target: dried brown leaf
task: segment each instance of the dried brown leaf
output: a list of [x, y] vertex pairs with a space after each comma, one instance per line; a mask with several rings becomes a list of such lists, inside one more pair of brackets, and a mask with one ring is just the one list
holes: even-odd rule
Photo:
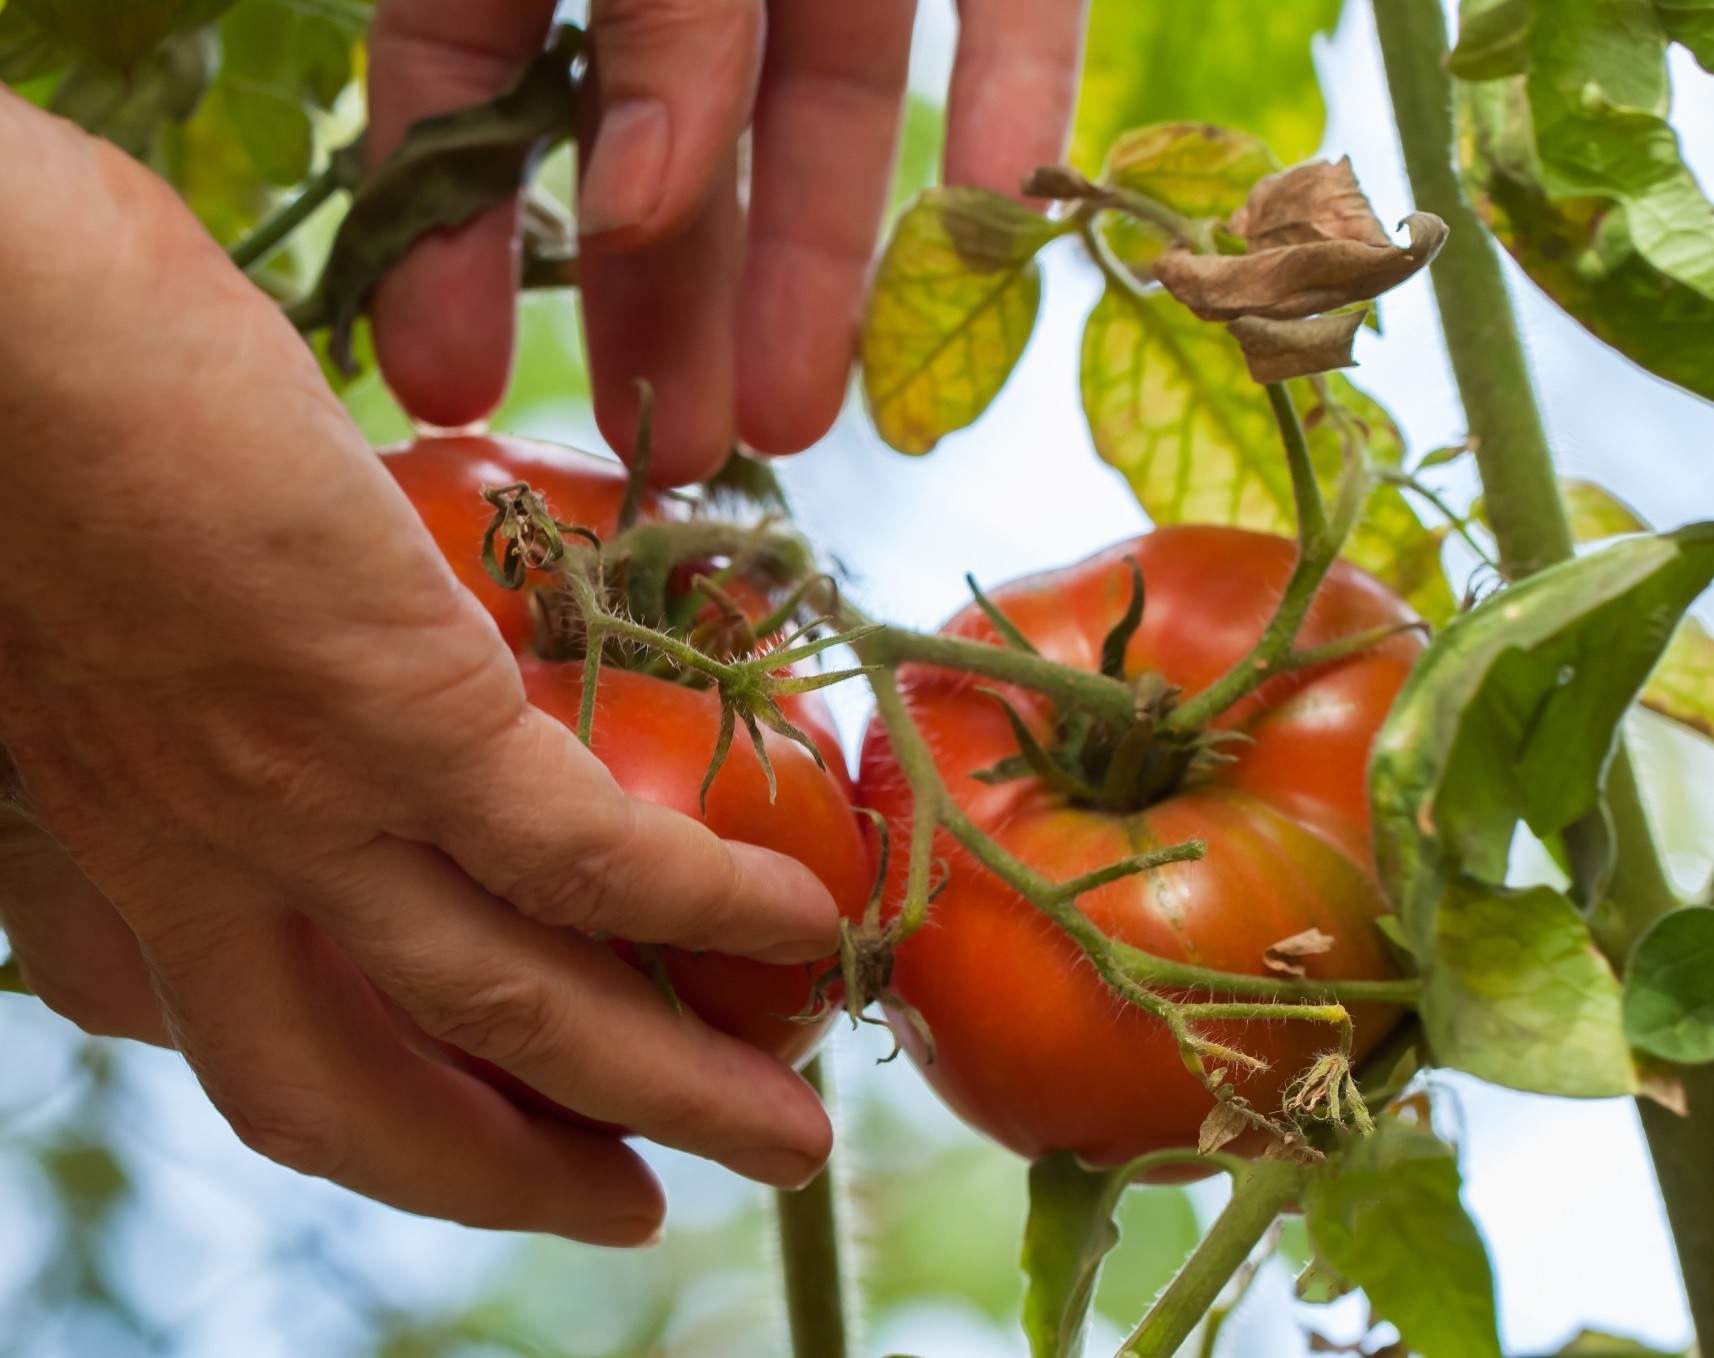
[[1248, 1121], [1242, 1112], [1230, 1102], [1217, 1102], [1206, 1117], [1200, 1129], [1198, 1140], [1198, 1153], [1204, 1155], [1213, 1153], [1234, 1139], [1248, 1127]]
[[1264, 953], [1264, 963], [1273, 971], [1300, 977], [1305, 976], [1305, 970], [1298, 958], [1327, 953], [1336, 945], [1336, 939], [1317, 928], [1311, 928], [1272, 944]]
[[1267, 176], [1253, 186], [1244, 205], [1231, 219], [1231, 230], [1247, 239], [1251, 253], [1323, 241], [1344, 240], [1385, 247], [1393, 244], [1358, 184], [1348, 157], [1336, 162], [1314, 161]]
[[1356, 332], [1361, 328], [1367, 309], [1359, 309], [1297, 320], [1277, 320], [1248, 315], [1227, 323], [1227, 329], [1241, 346], [1251, 379], [1261, 384], [1309, 376], [1355, 365], [1352, 348]]
[[1154, 263], [1155, 276], [1171, 295], [1203, 320], [1231, 321], [1248, 315], [1280, 320], [1300, 319], [1375, 298], [1405, 280], [1432, 260], [1444, 241], [1448, 230], [1440, 218], [1419, 211], [1405, 220], [1411, 239], [1407, 248], [1334, 237], [1239, 255], [1195, 255], [1184, 249], [1171, 250]]

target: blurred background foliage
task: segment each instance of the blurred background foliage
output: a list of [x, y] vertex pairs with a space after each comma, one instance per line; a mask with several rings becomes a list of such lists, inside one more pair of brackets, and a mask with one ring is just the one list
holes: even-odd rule
[[[260, 1162], [236, 1144], [173, 1055], [85, 1038], [28, 999], [0, 995], [0, 1358], [270, 1358], [311, 1354], [355, 1358], [751, 1358], [784, 1350], [768, 1196], [710, 1166], [660, 1154], [674, 1206], [667, 1242], [649, 1254], [608, 1254], [555, 1241], [487, 1236], [400, 1216]], [[168, 178], [222, 244], [233, 245], [359, 132], [366, 0], [0, 0], [0, 81], [122, 144]], [[821, 455], [790, 464], [787, 480], [811, 530], [848, 563], [868, 601], [909, 623], [928, 624], [959, 601], [965, 569], [992, 580], [1072, 557], [1143, 524], [1137, 504], [1089, 448], [1066, 354], [1094, 297], [1089, 276], [1050, 260], [1043, 327], [1060, 359], [1023, 367], [994, 412], [926, 467], [882, 454], [853, 405]], [[934, 1358], [1016, 1354], [1024, 1166], [958, 1126], [902, 1063], [876, 1071], [884, 1040], [840, 1032], [833, 1054], [865, 1356], [904, 1350]], [[1122, 129], [1158, 119], [1206, 119], [1262, 135], [1287, 163], [1323, 145], [1328, 101], [1317, 80], [1334, 66], [1355, 116], [1336, 146], [1369, 145], [1388, 209], [1405, 205], [1375, 74], [1366, 7], [1355, 0], [1094, 1], [1073, 159], [1093, 173]], [[562, 292], [524, 297], [516, 378], [494, 427], [594, 444], [574, 298]], [[1093, 1351], [1106, 1351], [1168, 1278], [1220, 1203], [1221, 1188], [1137, 1190], [1123, 1204], [1123, 1241], [1103, 1277]], [[1389, 348], [1368, 347], [1364, 363], [1418, 452], [1461, 436], [1444, 373], [1423, 370], [1436, 342], [1422, 285], [1388, 303]], [[1632, 468], [1629, 443], [1585, 454], [1622, 389], [1634, 393], [1645, 428], [1713, 432], [1603, 351], [1571, 350], [1538, 305], [1525, 322], [1578, 365], [1563, 405], [1598, 399], [1568, 443], [1579, 475]], [[1657, 722], [1645, 727], [1643, 759], [1674, 862], [1689, 882], [1707, 870], [1709, 828], [1689, 790], [1708, 777], [1708, 753]], [[941, 98], [955, 31], [950, 0], [923, 5], [894, 206], [934, 180], [942, 134]], [[1263, 1323], [1231, 1329], [1224, 1352], [1279, 1358], [1304, 1351], [1288, 1289], [1302, 1234], [1290, 1228], [1252, 1303]], [[281, 299], [305, 291], [343, 210], [336, 196], [256, 276]], [[371, 367], [360, 326], [361, 374], [340, 387], [354, 418], [377, 444], [407, 437], [410, 426]], [[1548, 1108], [1557, 1144], [1591, 1132], [1563, 1106], [1464, 1090], [1472, 1129], [1530, 1126], [1528, 1110]], [[1681, 1334], [1683, 1319], [1633, 1274], [1601, 1320]], [[1535, 1186], [1529, 1217], [1599, 1263], [1615, 1245], [1601, 1219], [1559, 1218]], [[1642, 492], [1643, 507], [1663, 528], [1714, 505], [1664, 472]], [[1626, 1107], [1601, 1125], [1626, 1159], [1617, 1181], [1638, 1202], [1649, 1184]], [[1596, 1311], [1600, 1298], [1566, 1273], [1559, 1285], [1559, 1327]], [[1627, 1247], [1636, 1269], [1660, 1271], [1665, 1254], [1653, 1200], [1641, 1207], [1652, 1235]], [[573, 165], [564, 151], [543, 166], [540, 187], [569, 205]], [[1502, 1230], [1494, 1240], [1503, 1296], [1528, 1285]], [[1529, 226], [1497, 177], [1492, 197], [1525, 247]], [[1335, 1310], [1314, 1322], [1350, 1338], [1363, 1332], [1361, 1312]], [[1468, 474], [1449, 467], [1446, 494], [1470, 502]], [[958, 495], [965, 521], [948, 533], [942, 511]], [[1334, 64], [1324, 37], [1339, 26], [1344, 57]], [[862, 712], [847, 703], [848, 735]]]

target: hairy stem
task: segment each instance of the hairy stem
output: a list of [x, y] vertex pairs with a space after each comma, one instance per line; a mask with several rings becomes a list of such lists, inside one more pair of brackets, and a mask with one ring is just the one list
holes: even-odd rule
[[[831, 1163], [804, 1188], [776, 1194], [785, 1292], [793, 1358], [845, 1358], [849, 1352], [846, 1335], [844, 1281], [840, 1263], [840, 1244], [834, 1167]], [[803, 1070], [804, 1077], [816, 1091], [826, 1097], [821, 1058], [816, 1057]]]
[[[1505, 573], [1512, 578], [1571, 556], [1572, 541], [1529, 371], [1495, 248], [1463, 191], [1453, 161], [1452, 85], [1447, 73], [1446, 19], [1439, 0], [1375, 0], [1376, 23], [1407, 169], [1418, 205], [1441, 216], [1452, 230], [1431, 272], [1447, 346], [1473, 437], [1488, 513]], [[1674, 1233], [1693, 1320], [1703, 1350], [1714, 1349], [1714, 1164], [1706, 1150], [1714, 1140], [1714, 1066], [1683, 1071], [1691, 1116], [1678, 1119], [1645, 1102], [1641, 1110]], [[1631, 942], [1656, 918], [1680, 904], [1660, 859], [1626, 750], [1620, 747], [1609, 773], [1605, 796], [1613, 822], [1616, 862], [1613, 882], [1596, 920], [1598, 940], [1620, 966]]]
[[1117, 1358], [1172, 1358], [1215, 1302], [1226, 1285], [1239, 1271], [1282, 1210], [1294, 1201], [1306, 1177], [1305, 1167], [1291, 1162], [1262, 1160], [1251, 1163], [1234, 1181], [1232, 1198], [1193, 1253], [1120, 1349]]
[[955, 669], [1043, 694], [1070, 708], [1083, 710], [1114, 724], [1127, 725], [1136, 718], [1135, 699], [1129, 687], [1119, 680], [1058, 663], [1027, 651], [954, 636], [918, 633], [890, 626], [882, 628], [864, 642], [861, 652], [866, 662], [888, 665], [915, 662]]
[[[1220, 679], [1176, 709], [1162, 723], [1163, 732], [1194, 732], [1280, 673], [1300, 663], [1295, 653], [1296, 640], [1322, 583], [1339, 556], [1362, 497], [1343, 487], [1333, 521], [1329, 521], [1310, 460], [1302, 423], [1285, 383], [1272, 383], [1267, 388], [1291, 472], [1298, 520], [1299, 554], [1279, 603], [1251, 652]], [[1366, 475], [1360, 460], [1346, 471], [1350, 479]]]
[[326, 166], [305, 185], [298, 195], [264, 219], [228, 252], [232, 262], [245, 271], [262, 262], [336, 193], [354, 189], [361, 179], [363, 160], [362, 143], [360, 138], [332, 153]]

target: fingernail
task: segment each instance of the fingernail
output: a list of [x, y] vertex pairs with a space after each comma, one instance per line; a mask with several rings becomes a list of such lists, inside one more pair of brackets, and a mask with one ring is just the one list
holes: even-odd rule
[[670, 130], [666, 109], [658, 99], [637, 99], [618, 102], [604, 109], [581, 185], [578, 217], [580, 233], [585, 237], [639, 225], [651, 216], [662, 198], [670, 144]]
[[722, 1158], [729, 1168], [742, 1175], [777, 1188], [795, 1189], [803, 1187], [821, 1172], [824, 1161], [791, 1150], [779, 1148], [765, 1148], [732, 1153]]
[[781, 965], [813, 962], [833, 956], [839, 951], [837, 937], [823, 933], [812, 937], [774, 945], [755, 954], [756, 959], [771, 964]]

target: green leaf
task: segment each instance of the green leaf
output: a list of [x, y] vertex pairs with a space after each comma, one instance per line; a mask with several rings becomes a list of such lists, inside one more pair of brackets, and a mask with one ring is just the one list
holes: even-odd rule
[[71, 54], [45, 30], [33, 21], [21, 6], [12, 4], [0, 6], [0, 82], [16, 87], [62, 70], [71, 60]]
[[1591, 1358], [1617, 1358], [1617, 1354], [1632, 1355], [1636, 1358], [1688, 1358], [1682, 1354], [1670, 1354], [1643, 1344], [1636, 1340], [1603, 1332], [1583, 1330], [1558, 1352], [1562, 1355], [1587, 1355]]
[[1570, 523], [1573, 539], [1579, 543], [1590, 543], [1617, 536], [1648, 531], [1649, 526], [1636, 511], [1610, 492], [1591, 482], [1570, 478], [1559, 478], [1560, 491]]
[[1714, 910], [1699, 905], [1678, 909], [1657, 920], [1635, 944], [1627, 964], [1623, 1008], [1625, 1030], [1632, 1044], [1640, 1050], [1674, 1063], [1690, 1065], [1714, 1061]]
[[[1140, 503], [1156, 523], [1201, 522], [1228, 524], [1288, 535], [1296, 528], [1290, 478], [1265, 390], [1251, 381], [1240, 347], [1221, 327], [1201, 322], [1163, 292], [1140, 298], [1110, 286], [1089, 318], [1083, 342], [1081, 383], [1084, 408], [1099, 455], [1124, 473]], [[1426, 529], [1396, 487], [1380, 486], [1373, 491], [1346, 554], [1406, 598], [1425, 618], [1440, 622], [1456, 611], [1440, 560], [1440, 540]], [[1402, 438], [1384, 410], [1339, 375], [1327, 378], [1330, 391], [1370, 429], [1370, 455], [1377, 464], [1396, 466], [1402, 457]], [[1312, 458], [1324, 487], [1331, 488], [1343, 461], [1335, 423], [1322, 419], [1308, 431]], [[1310, 383], [1290, 384], [1302, 411], [1320, 404]]]
[[1459, 103], [1468, 134], [1460, 138], [1474, 199], [1500, 240], [1533, 280], [1592, 333], [1647, 369], [1702, 395], [1714, 397], [1714, 211], [1685, 164], [1667, 116], [1670, 95], [1665, 58], [1668, 36], [1683, 35], [1708, 56], [1706, 0], [1654, 5], [1644, 0], [1526, 0], [1544, 19], [1527, 27], [1528, 73], [1466, 83]]
[[1023, 1326], [1030, 1343], [1032, 1358], [1076, 1358], [1082, 1351], [1087, 1318], [1102, 1263], [1120, 1238], [1113, 1216], [1130, 1178], [1124, 1169], [1095, 1171], [1084, 1168], [1072, 1153], [1063, 1152], [1035, 1162], [1030, 1168], [1030, 1210], [1024, 1236], [1021, 1261], [1028, 1283], [1023, 1306]]
[[[1597, 808], [1601, 781], [1623, 716], [1667, 643], [1673, 623], [1714, 576], [1714, 524], [1698, 524], [1668, 535], [1635, 537], [1537, 574], [1491, 597], [1447, 626], [1419, 659], [1376, 740], [1370, 787], [1379, 817], [1377, 845], [1383, 876], [1406, 924], [1420, 941], [1425, 939], [1440, 885], [1422, 858], [1430, 849], [1450, 868], [1491, 882], [1503, 880], [1515, 828], [1520, 819], [1540, 838], [1555, 834]], [[1420, 883], [1434, 888], [1423, 909], [1410, 888]], [[1417, 824], [1418, 813], [1432, 816], [1432, 827]]]
[[1391, 1117], [1382, 1119], [1374, 1135], [1353, 1139], [1330, 1162], [1327, 1174], [1314, 1182], [1303, 1197], [1309, 1234], [1318, 1254], [1362, 1288], [1377, 1316], [1395, 1325], [1409, 1351], [1424, 1358], [1500, 1358], [1492, 1274], [1483, 1241], [1460, 1200], [1461, 1181], [1454, 1152], [1426, 1129]]
[[1704, 70], [1714, 71], [1714, 3], [1709, 0], [1654, 0], [1654, 10], [1669, 39], [1686, 47]]
[[218, 45], [207, 30], [173, 34], [126, 77], [91, 65], [73, 65], [58, 83], [48, 106], [96, 135], [104, 136], [137, 158], [148, 157], [163, 126], [189, 118], [207, 89], [218, 62]]
[[1714, 639], [1699, 620], [1687, 617], [1682, 621], [1644, 689], [1640, 700], [1643, 706], [1714, 739]]
[[1714, 211], [1680, 155], [1677, 137], [1666, 119], [1670, 96], [1665, 60], [1666, 40], [1648, 0], [1552, 0], [1551, 21], [1534, 25], [1530, 37], [1531, 66], [1528, 89], [1545, 189], [1554, 197], [1596, 196], [1621, 205], [1633, 247], [1658, 270], [1714, 298]]
[[869, 298], [860, 341], [863, 387], [873, 421], [884, 441], [899, 451], [918, 455], [930, 451], [942, 437], [975, 421], [1005, 384], [1033, 329], [1040, 301], [1040, 275], [1034, 256], [1065, 228], [997, 194], [973, 188], [939, 188], [921, 193], [900, 219], [882, 257]]
[[242, 0], [226, 13], [219, 27], [225, 57], [218, 86], [231, 108], [234, 124], [259, 173], [272, 184], [289, 187], [308, 177], [314, 153], [313, 110], [330, 108], [353, 76], [354, 47], [362, 37], [362, 27], [282, 0]]
[[543, 154], [571, 134], [576, 84], [571, 64], [582, 48], [582, 33], [563, 26], [550, 47], [530, 62], [512, 88], [492, 101], [414, 123], [403, 141], [353, 197], [314, 292], [290, 313], [301, 329], [331, 328], [331, 352], [339, 368], [350, 373], [350, 330], [372, 287], [420, 235], [437, 228], [454, 225], [517, 193]]
[[[1202, 123], [1174, 122], [1141, 127], [1121, 134], [1108, 154], [1103, 181], [1150, 197], [1186, 217], [1225, 220], [1243, 206], [1249, 189], [1260, 179], [1282, 167], [1265, 142], [1251, 134]], [[1122, 212], [1108, 212], [1100, 217], [1100, 228], [1118, 258], [1141, 275], [1170, 242], [1164, 231]]]
[[1198, 120], [1257, 134], [1287, 163], [1306, 158], [1320, 145], [1325, 125], [1325, 111], [1314, 69], [1311, 44], [1317, 34], [1330, 32], [1338, 22], [1343, 0], [1296, 0], [1289, 4], [1256, 4], [1251, 0], [1202, 0], [1198, 3], [1140, 3], [1136, 0], [1094, 0], [1088, 23], [1085, 60], [1072, 145], [1072, 163], [1093, 176], [1111, 147], [1125, 129], [1172, 120]]
[[1421, 1016], [1436, 1061], [1500, 1085], [1576, 1097], [1606, 1097], [1634, 1093], [1637, 1085], [1621, 1018], [1621, 986], [1591, 938], [1582, 916], [1564, 895], [1548, 886], [1510, 892], [1461, 881], [1452, 885], [1436, 913], [1433, 964], [1425, 971]]
[[[1614, 1055], [1622, 1027], [1609, 976], [1596, 965], [1585, 925], [1569, 901], [1545, 888], [1514, 894], [1502, 889], [1518, 823], [1544, 840], [1601, 811], [1600, 791], [1622, 719], [1666, 645], [1675, 621], [1714, 576], [1714, 525], [1695, 525], [1669, 535], [1634, 537], [1532, 576], [1453, 621], [1418, 660], [1375, 742], [1370, 775], [1378, 865], [1424, 972], [1424, 1020], [1438, 1059], [1518, 1087], [1546, 1093], [1585, 1094], [1631, 1086], [1634, 1074], [1620, 1076]], [[1574, 1031], [1586, 1071], [1567, 1068], [1565, 1033]]]
[[12, 0], [7, 7], [22, 10], [47, 34], [80, 60], [115, 75], [125, 76], [160, 44], [174, 28], [185, 0]]
[[1447, 64], [1454, 75], [1467, 80], [1483, 80], [1525, 73], [1529, 64], [1528, 41], [1534, 18], [1532, 0], [1463, 0], [1459, 7], [1458, 42]]
[[938, 175], [945, 141], [945, 113], [941, 105], [913, 92], [907, 93], [901, 124], [890, 208], [891, 213], [896, 214], [906, 208], [911, 200], [934, 183]]

